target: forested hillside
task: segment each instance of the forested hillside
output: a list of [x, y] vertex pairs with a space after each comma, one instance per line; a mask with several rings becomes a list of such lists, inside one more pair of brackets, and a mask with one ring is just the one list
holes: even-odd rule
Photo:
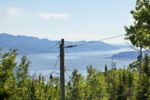
[[[65, 86], [66, 92], [66, 100], [128, 100], [132, 98], [132, 100], [150, 100], [150, 57], [147, 55], [145, 55], [144, 60], [142, 64], [142, 75], [140, 79], [139, 74], [139, 69], [138, 71], [139, 65], [139, 61], [136, 61], [129, 65], [127, 69], [116, 69], [116, 68], [115, 64], [111, 69], [109, 69], [106, 64], [105, 69], [104, 73], [103, 71], [98, 70], [91, 65], [87, 67], [87, 76], [82, 75], [75, 69], [67, 82]], [[37, 79], [34, 75], [30, 77], [28, 69], [30, 64], [30, 63], [24, 55], [21, 59], [21, 62], [18, 64], [15, 60], [17, 55], [16, 50], [11, 50], [10, 52], [6, 53], [0, 53], [0, 100], [21, 100], [42, 100], [59, 100], [60, 98], [60, 86], [59, 77], [53, 77], [51, 73], [49, 78], [51, 80], [47, 83], [44, 76], [40, 75], [39, 75]], [[18, 67], [17, 71], [14, 71], [14, 69], [17, 65]]]
[[[98, 70], [92, 65], [87, 66], [87, 75], [85, 76], [79, 73], [75, 68], [70, 77], [66, 82], [65, 87], [65, 94], [66, 100], [150, 100], [150, 0], [137, 0], [135, 10], [132, 10], [131, 13], [133, 15], [134, 21], [133, 25], [125, 26], [126, 35], [126, 39], [130, 41], [134, 48], [137, 50], [138, 54], [137, 60], [133, 62], [124, 68], [123, 64], [119, 70], [115, 64], [108, 68], [105, 64], [105, 71]], [[30, 76], [29, 72], [30, 60], [29, 62], [26, 56], [22, 56], [21, 61], [19, 64], [16, 60], [17, 54], [17, 50], [11, 50], [8, 52], [4, 52], [0, 51], [0, 100], [60, 100], [60, 82], [59, 77], [55, 77], [51, 72], [49, 75], [49, 81], [47, 82], [44, 76], [41, 73], [38, 77], [34, 75]], [[61, 43], [61, 48], [65, 49], [64, 48]]]

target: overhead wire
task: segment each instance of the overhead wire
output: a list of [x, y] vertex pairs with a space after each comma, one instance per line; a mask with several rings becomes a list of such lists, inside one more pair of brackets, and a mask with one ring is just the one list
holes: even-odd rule
[[[70, 56], [71, 52], [70, 54], [68, 49], [65, 50], [66, 54], [67, 59], [68, 58], [71, 65], [74, 65]], [[69, 66], [65, 66], [66, 69], [67, 67], [66, 71], [70, 71], [71, 73], [71, 68], [70, 70]]]
[[[71, 66], [65, 66], [65, 70], [66, 80], [67, 83], [69, 80], [69, 76], [72, 74], [69, 72], [72, 72], [70, 68], [69, 67]], [[69, 61], [68, 61], [72, 66], [73, 64], [71, 58], [70, 60], [70, 55], [68, 51], [68, 49], [65, 50], [66, 54], [65, 56], [66, 56], [68, 60], [69, 58]], [[67, 64], [66, 63], [66, 65], [67, 65]]]
[[[90, 43], [94, 43], [95, 41], [90, 41], [88, 42], [74, 45], [65, 46], [65, 48], [70, 48], [80, 46], [86, 45]], [[121, 35], [117, 35], [105, 38], [98, 40], [97, 41], [102, 41], [111, 39], [120, 37], [126, 35], [124, 34], [119, 34]], [[51, 74], [55, 72], [56, 73], [58, 73], [54, 71], [59, 59], [59, 55], [58, 57], [55, 64], [54, 65], [53, 69], [51, 73]], [[59, 40], [57, 43], [49, 47], [53, 47], [59, 44], [60, 42]], [[34, 56], [30, 57], [30, 60], [32, 57]]]
[[[111, 39], [120, 37], [126, 35], [124, 34], [120, 34], [122, 35], [117, 35], [105, 38], [98, 40], [96, 41], [102, 41]], [[79, 44], [71, 46], [68, 46], [68, 48], [70, 48], [74, 46], [74, 47], [86, 45], [92, 43], [96, 42], [94, 41], [90, 41], [88, 42]], [[56, 71], [54, 71], [60, 58], [60, 56], [58, 56], [56, 61], [53, 67], [51, 74], [55, 72]], [[135, 94], [132, 94], [131, 96], [133, 96], [142, 95], [145, 93], [139, 93]], [[127, 95], [127, 94], [125, 95], [114, 95], [116, 96], [120, 96], [118, 97], [125, 96], [130, 96], [131, 95]], [[99, 96], [98, 98], [108, 97], [112, 97], [110, 96]], [[54, 45], [54, 46], [59, 44], [60, 42], [61, 41], [57, 42], [58, 43]], [[66, 70], [65, 70], [67, 75], [69, 76]], [[149, 94], [148, 92], [147, 94]], [[67, 47], [67, 46], [66, 45], [66, 47]]]
[[[125, 35], [126, 34], [119, 34], [121, 35], [117, 35], [105, 38], [98, 40], [97, 41], [102, 41], [111, 39], [121, 37]], [[81, 46], [86, 45], [90, 43], [94, 43], [95, 41], [88, 41], [90, 42], [83, 43], [76, 45], [73, 46]]]
[[56, 71], [54, 71], [57, 64], [60, 57], [61, 56], [57, 56], [57, 59], [52, 70], [51, 74], [55, 72]]
[[[90, 41], [88, 42], [75, 45], [66, 46], [65, 48], [70, 48], [80, 46], [86, 45], [92, 43], [96, 42], [94, 41]], [[116, 38], [126, 35], [124, 34], [120, 34], [122, 35], [117, 35], [105, 38], [98, 40], [96, 41], [102, 41]], [[58, 57], [55, 64], [54, 65], [53, 69], [51, 73], [53, 73], [58, 62], [60, 58], [60, 56], [58, 56]], [[131, 96], [133, 96], [142, 95], [145, 93], [139, 93], [135, 94], [132, 94]], [[114, 95], [119, 97], [126, 96], [130, 96], [127, 94], [123, 95]], [[99, 98], [110, 97], [112, 96], [98, 96], [100, 97], [96, 97]], [[67, 70], [65, 70], [67, 75], [68, 77], [69, 75], [69, 73], [68, 75]], [[60, 43], [60, 41], [59, 41], [56, 45]], [[149, 94], [148, 92], [147, 94]]]
[[[64, 48], [72, 48], [85, 45], [96, 42], [94, 41], [91, 41], [87, 42], [78, 44], [65, 46]], [[116, 38], [124, 36], [126, 34], [118, 34], [120, 35], [116, 35], [109, 37], [98, 40], [96, 41], [102, 41]]]

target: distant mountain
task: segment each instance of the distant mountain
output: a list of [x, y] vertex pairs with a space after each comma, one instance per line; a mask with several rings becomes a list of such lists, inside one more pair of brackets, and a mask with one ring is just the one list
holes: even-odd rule
[[[35, 37], [21, 36], [20, 35], [16, 36], [5, 33], [1, 33], [0, 36], [0, 48], [3, 48], [3, 50], [14, 49], [18, 49], [18, 52], [21, 54], [29, 54], [42, 53], [59, 52], [59, 45], [55, 45], [59, 42], [57, 41], [53, 41], [46, 39], [40, 39]], [[123, 46], [119, 46], [107, 44], [103, 42], [95, 41], [85, 41], [71, 42], [67, 42], [69, 41], [65, 42], [65, 45], [69, 45], [82, 44], [89, 42], [93, 42], [94, 43], [90, 43], [85, 45], [79, 46], [75, 48], [70, 48], [69, 52], [70, 51], [72, 52], [76, 52], [93, 51], [106, 51], [118, 49], [122, 47]]]
[[137, 59], [138, 55], [139, 54], [135, 51], [127, 51], [125, 52], [121, 52], [113, 55], [112, 58], [115, 59]]

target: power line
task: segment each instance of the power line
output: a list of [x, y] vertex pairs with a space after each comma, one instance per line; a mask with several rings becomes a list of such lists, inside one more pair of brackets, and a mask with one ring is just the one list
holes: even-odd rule
[[[105, 38], [98, 40], [97, 41], [102, 41], [111, 39], [120, 37], [126, 35], [124, 34], [119, 34], [121, 35], [117, 35]], [[78, 46], [86, 45], [90, 43], [94, 43], [96, 41], [90, 41], [88, 42], [77, 45]]]
[[[86, 45], [90, 43], [94, 43], [95, 41], [90, 41], [88, 42], [75, 45], [64, 46], [66, 47], [63, 48], [73, 48], [74, 47]], [[102, 41], [116, 38], [124, 36], [126, 34], [119, 34], [121, 35], [117, 35], [105, 38], [98, 40], [97, 41]]]
[[[70, 66], [66, 66], [67, 70], [67, 71], [71, 71], [72, 70], [68, 67], [70, 67], [74, 65], [73, 63], [70, 55], [71, 53], [69, 55], [69, 51], [70, 50], [66, 49], [66, 57], [68, 57], [68, 62], [72, 65]], [[66, 65], [67, 65], [67, 64], [66, 63]]]
[[61, 56], [57, 56], [57, 59], [55, 63], [52, 71], [51, 74], [54, 73], [55, 68], [57, 64], [60, 57]]
[[48, 47], [53, 47], [61, 43], [60, 42], [59, 40], [58, 42], [57, 42], [53, 45], [52, 45]]

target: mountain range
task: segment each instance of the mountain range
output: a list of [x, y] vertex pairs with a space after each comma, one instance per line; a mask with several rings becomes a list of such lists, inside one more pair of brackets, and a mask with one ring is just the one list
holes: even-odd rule
[[124, 51], [126, 52], [121, 52], [113, 55], [112, 58], [115, 59], [137, 59], [137, 58], [139, 54], [138, 52], [134, 51]]
[[[60, 41], [54, 41], [46, 39], [40, 39], [36, 37], [23, 36], [19, 35], [15, 36], [10, 34], [5, 33], [1, 33], [0, 36], [0, 48], [1, 48], [5, 51], [9, 49], [17, 49], [19, 54], [28, 54], [45, 53], [52, 53], [59, 52], [59, 46], [58, 42]], [[67, 41], [65, 42], [65, 46], [70, 45], [78, 45], [83, 44], [83, 45], [75, 47], [76, 48], [70, 48], [69, 52], [77, 52], [94, 51], [103, 51], [116, 50], [122, 48], [126, 48], [126, 46], [118, 45], [120, 46], [108, 44], [100, 41], [77, 41], [73, 42]], [[93, 43], [90, 43], [91, 42]]]

